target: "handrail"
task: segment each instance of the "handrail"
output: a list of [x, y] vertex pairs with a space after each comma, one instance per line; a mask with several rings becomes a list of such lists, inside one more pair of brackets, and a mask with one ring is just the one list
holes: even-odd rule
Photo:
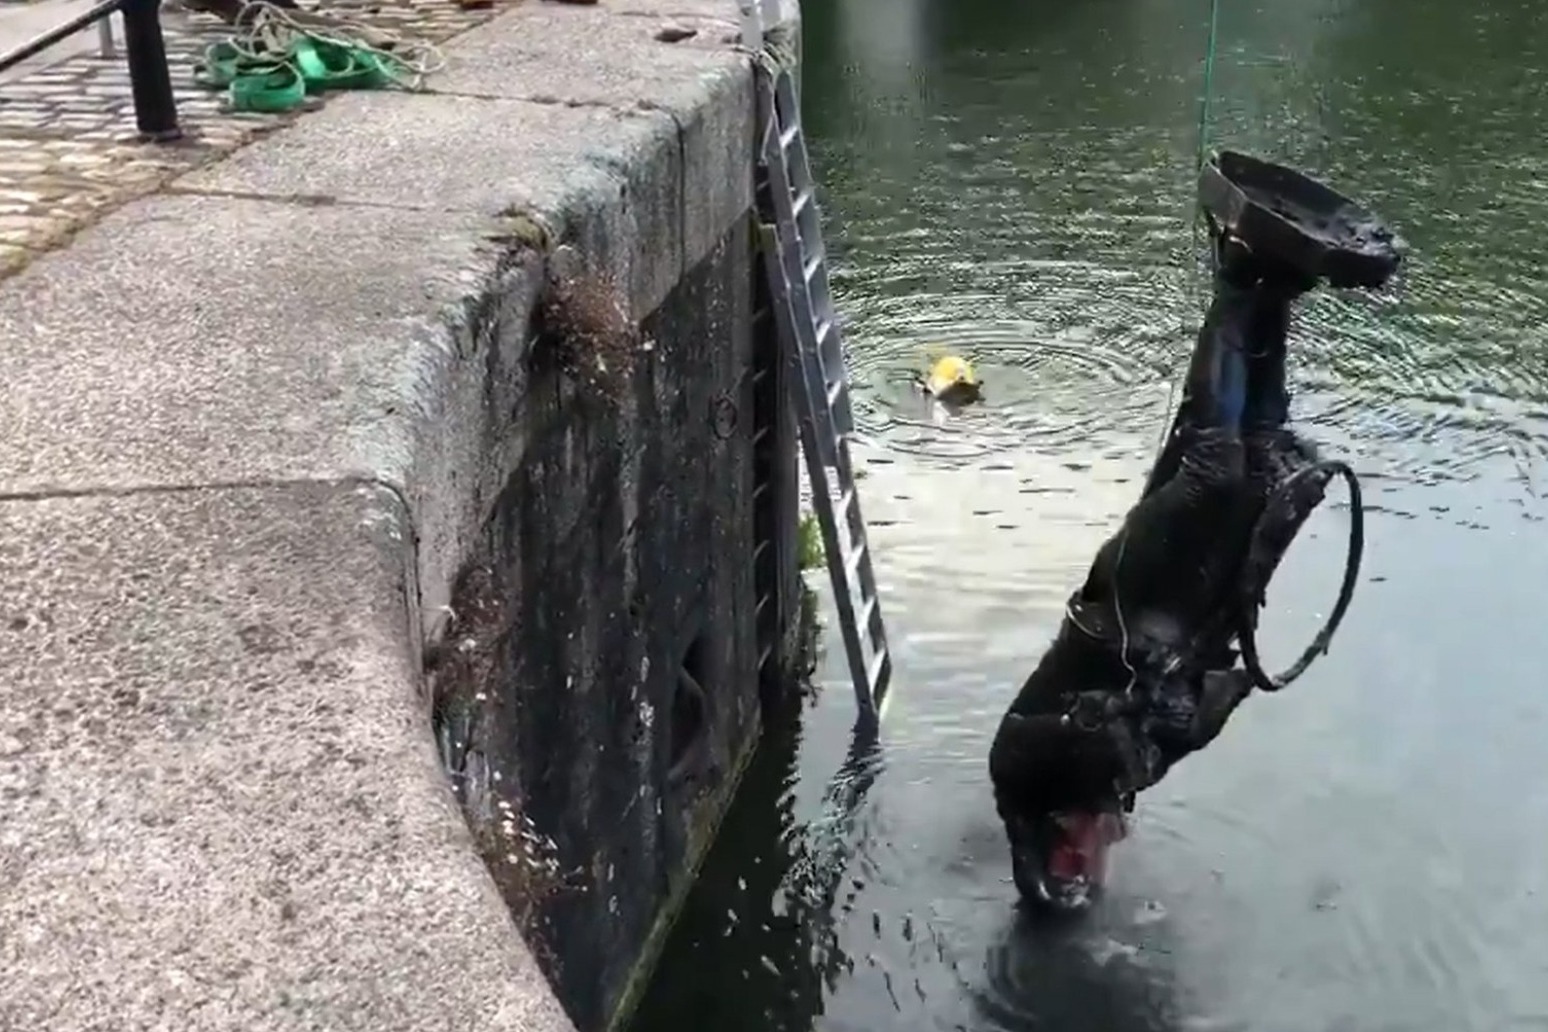
[[92, 8], [0, 57], [0, 73], [5, 71], [116, 12], [122, 13], [124, 25], [125, 49], [138, 132], [144, 140], [170, 143], [181, 138], [163, 34], [159, 18], [160, 0], [103, 0]]

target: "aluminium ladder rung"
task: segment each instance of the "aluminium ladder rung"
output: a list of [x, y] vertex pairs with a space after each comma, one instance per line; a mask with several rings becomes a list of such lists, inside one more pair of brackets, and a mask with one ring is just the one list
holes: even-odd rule
[[867, 556], [867, 545], [862, 542], [852, 546], [849, 554], [844, 563], [847, 578], [853, 578], [857, 573], [861, 564]]
[[803, 260], [802, 269], [803, 277], [809, 285], [823, 264], [825, 257], [819, 245], [818, 251]]
[[884, 647], [876, 652], [867, 670], [867, 684], [872, 685], [881, 685], [873, 697], [873, 705], [879, 707], [886, 692], [886, 683], [883, 679], [883, 670], [890, 665], [890, 652]]
[[876, 648], [886, 649], [885, 625], [882, 620], [879, 605], [879, 596], [876, 591], [873, 580], [871, 592], [872, 601], [878, 603], [868, 612], [865, 626], [871, 637]]
[[[873, 622], [879, 614], [879, 599], [873, 595], [866, 600], [856, 619], [857, 628], [863, 627], [872, 632], [870, 636], [880, 638], [881, 636], [874, 634], [874, 626]], [[878, 641], [876, 645], [877, 651], [882, 651], [886, 648], [884, 642]]]

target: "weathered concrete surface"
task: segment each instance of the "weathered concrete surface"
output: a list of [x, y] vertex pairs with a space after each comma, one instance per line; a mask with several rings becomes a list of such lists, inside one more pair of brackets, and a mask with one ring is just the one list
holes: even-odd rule
[[405, 512], [395, 493], [375, 486], [336, 483], [13, 501], [0, 505], [0, 663], [7, 672], [0, 737], [0, 1029], [447, 1029], [563, 1029], [568, 1025], [488, 882], [443, 785], [427, 735], [404, 589], [412, 555]]
[[[504, 906], [517, 910], [578, 1024], [591, 1029], [613, 1018], [717, 814], [755, 724], [747, 480], [752, 98], [749, 62], [723, 43], [737, 23], [732, 0], [620, 0], [607, 7], [525, 6], [456, 41], [438, 93], [349, 95], [156, 197], [134, 202], [0, 284], [0, 576], [21, 613], [0, 624], [0, 654], [19, 689], [0, 693], [0, 864], [0, 1029], [559, 1028], [565, 1024]], [[534, 341], [533, 310], [563, 243], [599, 305], [646, 327], [579, 335], [628, 361], [582, 377]], [[432, 745], [431, 714], [472, 830], [462, 823]], [[563, 884], [533, 908], [523, 902], [550, 863]], [[681, 665], [693, 666], [704, 696], [683, 715]], [[655, 40], [665, 24], [699, 30], [681, 43]], [[417, 658], [426, 639], [435, 671], [422, 687]]]

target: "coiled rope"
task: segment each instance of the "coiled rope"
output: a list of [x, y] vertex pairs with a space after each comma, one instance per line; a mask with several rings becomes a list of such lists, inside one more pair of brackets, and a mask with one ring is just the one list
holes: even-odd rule
[[[1196, 181], [1208, 158], [1209, 128], [1213, 115], [1214, 78], [1217, 52], [1220, 0], [1210, 0], [1196, 135], [1195, 162], [1193, 173]], [[1190, 238], [1190, 257], [1196, 260], [1201, 250], [1207, 250], [1209, 275], [1213, 275], [1216, 257], [1212, 248], [1205, 248], [1201, 232], [1206, 223], [1207, 215], [1195, 190], [1189, 216]], [[1186, 274], [1184, 282], [1184, 311], [1180, 317], [1180, 337], [1186, 340], [1194, 330], [1189, 317], [1199, 318], [1202, 307], [1199, 302], [1198, 275]], [[1180, 369], [1175, 366], [1170, 377], [1168, 398], [1159, 436], [1156, 443], [1156, 458], [1160, 455], [1168, 438], [1178, 399], [1178, 388], [1181, 378]]]
[[278, 6], [265, 0], [247, 0], [235, 20], [232, 35], [206, 49], [194, 72], [195, 81], [208, 88], [229, 90], [228, 99], [234, 110], [281, 112], [299, 107], [307, 95], [338, 89], [423, 89], [427, 77], [444, 66], [444, 56], [433, 44], [336, 15]]
[[[1323, 460], [1298, 469], [1278, 484], [1254, 526], [1244, 569], [1236, 629], [1243, 665], [1256, 687], [1267, 692], [1277, 692], [1301, 676], [1319, 656], [1325, 654], [1353, 598], [1363, 557], [1364, 535], [1364, 509], [1359, 479], [1347, 464], [1338, 460]], [[1339, 593], [1327, 620], [1297, 661], [1279, 675], [1269, 675], [1261, 665], [1256, 638], [1258, 616], [1274, 571], [1307, 519], [1323, 501], [1325, 488], [1334, 477], [1342, 478], [1349, 492], [1350, 522], [1345, 567]], [[1315, 492], [1315, 499], [1305, 502]]]

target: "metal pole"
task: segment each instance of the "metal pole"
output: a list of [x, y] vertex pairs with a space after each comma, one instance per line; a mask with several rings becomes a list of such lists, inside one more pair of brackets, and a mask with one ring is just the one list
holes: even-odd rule
[[116, 56], [116, 49], [112, 24], [112, 15], [107, 15], [97, 23], [99, 47], [99, 57], [108, 58]]
[[181, 138], [164, 40], [159, 20], [160, 0], [123, 0], [120, 8], [124, 23], [124, 41], [137, 125], [142, 138], [154, 142], [170, 142]]
[[741, 41], [743, 46], [754, 53], [761, 52], [764, 44], [764, 29], [761, 0], [740, 0], [741, 28]]
[[90, 9], [8, 53], [0, 57], [0, 71], [6, 71], [110, 14], [119, 7], [120, 0], [104, 0]]

